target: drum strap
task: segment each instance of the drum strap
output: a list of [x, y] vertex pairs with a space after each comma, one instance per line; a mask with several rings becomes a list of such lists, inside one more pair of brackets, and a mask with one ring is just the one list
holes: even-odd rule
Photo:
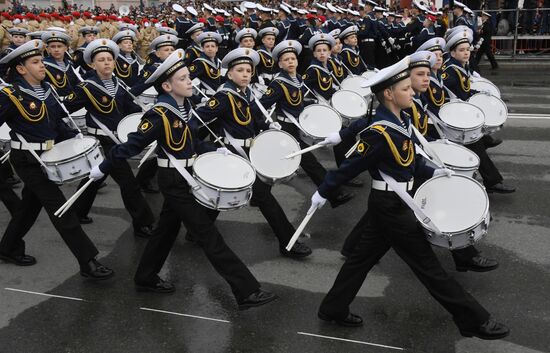
[[413, 125], [412, 124], [412, 129], [417, 138], [420, 142], [425, 152], [433, 158], [438, 166], [442, 168], [446, 167], [445, 166], [441, 159], [437, 154], [431, 147], [429, 143], [418, 129]]
[[395, 179], [379, 170], [379, 173], [384, 180], [390, 187], [411, 209], [420, 218], [422, 223], [430, 225], [437, 233], [441, 234], [441, 232], [437, 226], [433, 222], [421, 209], [415, 202], [413, 198], [409, 194], [407, 191], [400, 187]]
[[53, 173], [53, 171], [48, 167], [46, 165], [36, 153], [30, 146], [29, 144], [23, 136], [18, 133], [15, 133], [19, 140], [27, 149], [31, 154], [39, 163], [43, 168], [47, 170], [51, 173]]
[[202, 80], [199, 79], [200, 83], [206, 90], [205, 94], [210, 95], [210, 96], [215, 94], [217, 92], [212, 87], [207, 84]]
[[304, 133], [307, 134], [307, 133], [301, 126], [294, 116], [293, 116], [289, 113], [283, 109], [281, 109], [281, 110], [287, 119], [288, 119], [297, 127]]
[[103, 132], [117, 144], [121, 144], [120, 140], [102, 123], [95, 117], [94, 118], [93, 114], [90, 114], [91, 119], [92, 119]]
[[244, 150], [237, 142], [235, 138], [225, 129], [224, 130], [225, 136], [229, 142], [242, 157], [248, 160], [249, 160], [248, 156]]

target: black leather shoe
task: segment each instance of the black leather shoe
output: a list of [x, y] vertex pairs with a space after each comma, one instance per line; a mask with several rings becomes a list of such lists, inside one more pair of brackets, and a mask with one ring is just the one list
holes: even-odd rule
[[148, 284], [135, 284], [135, 287], [138, 292], [144, 292], [167, 293], [171, 293], [175, 291], [175, 287], [171, 282], [158, 278], [158, 279], [156, 283]]
[[252, 307], [256, 307], [261, 306], [277, 299], [278, 297], [276, 294], [260, 289], [253, 293], [243, 300], [238, 302], [238, 306], [239, 310], [245, 310]]
[[36, 260], [33, 256], [22, 254], [24, 255], [14, 255], [0, 254], [0, 259], [6, 262], [12, 263], [19, 266], [30, 266], [35, 265], [37, 261]]
[[486, 187], [486, 191], [489, 193], [498, 193], [503, 194], [512, 193], [516, 191], [515, 187], [513, 187], [506, 185], [502, 182], [499, 183], [489, 187]]
[[98, 262], [96, 259], [92, 259], [83, 267], [81, 267], [80, 273], [83, 277], [88, 278], [95, 280], [104, 280], [110, 278], [114, 275], [114, 271]]
[[494, 340], [503, 338], [509, 335], [510, 331], [508, 327], [492, 318], [491, 318], [476, 329], [472, 330], [460, 330], [461, 335], [465, 337], [472, 337], [474, 336], [486, 340]]
[[338, 325], [348, 327], [358, 327], [363, 326], [363, 319], [358, 315], [352, 313], [348, 313], [347, 317], [343, 319], [336, 319], [329, 316], [319, 311], [318, 314], [319, 319], [324, 320], [322, 321], [332, 322], [336, 323]]
[[157, 194], [160, 192], [158, 188], [156, 188], [150, 181], [149, 183], [142, 185], [141, 184], [141, 189], [144, 193], [153, 194]]
[[146, 226], [142, 226], [138, 227], [134, 226], [134, 235], [137, 237], [144, 238], [148, 238], [152, 236], [153, 234], [153, 227], [150, 225]]
[[491, 138], [490, 140], [485, 143], [484, 143], [486, 148], [493, 148], [499, 145], [503, 142], [503, 140], [499, 138]]
[[92, 218], [88, 216], [83, 216], [85, 217], [78, 217], [80, 224], [88, 224], [93, 223], [93, 219]]
[[332, 208], [335, 208], [350, 201], [355, 195], [354, 193], [342, 191], [340, 193], [333, 198], [329, 200]]
[[363, 181], [357, 178], [355, 178], [345, 183], [346, 186], [359, 188], [362, 187], [363, 187], [364, 183]]
[[291, 258], [303, 258], [308, 256], [311, 255], [312, 251], [308, 246], [302, 243], [297, 241], [291, 249], [290, 251], [287, 251], [285, 247], [280, 247], [280, 252], [283, 256]]
[[487, 272], [495, 269], [499, 266], [498, 262], [494, 259], [492, 259], [479, 255], [475, 256], [467, 263], [456, 264], [456, 270], [460, 272], [472, 271], [477, 272]]

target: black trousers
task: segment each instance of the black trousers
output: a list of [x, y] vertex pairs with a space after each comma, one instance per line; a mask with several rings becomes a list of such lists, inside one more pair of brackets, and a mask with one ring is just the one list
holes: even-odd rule
[[152, 158], [145, 161], [138, 171], [135, 178], [138, 184], [142, 187], [147, 186], [151, 181], [154, 177], [157, 172], [158, 168], [156, 158]]
[[475, 143], [464, 145], [478, 156], [480, 160], [480, 164], [478, 170], [483, 180], [484, 186], [490, 187], [495, 185], [503, 181], [503, 178], [494, 164], [487, 153], [486, 147], [483, 138]]
[[[0, 165], [0, 179], [4, 180], [8, 178], [13, 177], [14, 175], [12, 167], [9, 161], [6, 162]], [[4, 151], [0, 151], [0, 157], [5, 155]]]
[[[14, 176], [10, 162], [5, 162], [0, 168], [3, 171], [0, 171], [0, 199], [4, 204], [12, 216], [12, 218], [16, 210], [21, 204], [21, 200], [13, 190], [12, 186], [5, 182], [5, 178]], [[5, 174], [4, 171], [6, 164], [9, 169], [9, 174]]]
[[[130, 166], [126, 160], [116, 164], [109, 173], [119, 186], [123, 202], [133, 221], [135, 227], [147, 226], [154, 223], [154, 216], [147, 202], [143, 196]], [[83, 217], [87, 216], [92, 206], [98, 191], [99, 187], [107, 177], [107, 174], [105, 177], [92, 183], [84, 192], [73, 205], [73, 207], [79, 217]], [[105, 154], [108, 154], [109, 150], [116, 144], [108, 137], [102, 136], [95, 136], [100, 142]], [[80, 182], [79, 188], [89, 180], [86, 178]]]
[[374, 41], [369, 41], [371, 42], [360, 42], [359, 47], [360, 53], [360, 57], [363, 58], [369, 69], [376, 68], [376, 59], [375, 55], [376, 45]]
[[60, 218], [54, 215], [54, 212], [67, 201], [57, 185], [48, 179], [42, 170], [40, 165], [28, 151], [12, 150], [10, 159], [18, 175], [24, 183], [21, 202], [8, 225], [0, 244], [0, 253], [11, 255], [21, 255], [25, 253], [25, 243], [23, 239], [34, 223], [43, 207], [46, 211], [52, 223], [78, 261], [80, 265], [84, 265], [98, 254], [98, 250], [82, 229], [74, 211], [70, 210]]
[[391, 247], [407, 264], [433, 297], [452, 315], [455, 322], [460, 329], [474, 329], [489, 319], [489, 313], [451, 277], [445, 272], [417, 223], [413, 213], [399, 198], [395, 193], [371, 190], [366, 217], [366, 225], [357, 245], [342, 267], [332, 287], [324, 299], [319, 310], [325, 314], [338, 319], [343, 319], [349, 314], [349, 307], [356, 296], [370, 270]]
[[491, 44], [492, 43], [486, 43], [484, 42], [480, 47], [477, 52], [475, 56], [475, 63], [476, 67], [478, 66], [484, 54], [485, 54], [490, 62], [491, 66], [493, 69], [498, 68], [498, 64], [496, 60], [492, 51]]
[[147, 284], [155, 282], [178, 235], [182, 222], [188, 230], [192, 231], [208, 259], [217, 272], [228, 282], [237, 300], [242, 300], [259, 289], [260, 285], [245, 265], [226, 244], [214, 223], [214, 217], [210, 214], [218, 212], [206, 208], [196, 202], [185, 180], [175, 169], [159, 168], [158, 176], [159, 186], [164, 197], [164, 201], [158, 225], [153, 236], [148, 242], [142, 256], [134, 279], [137, 284]]
[[339, 144], [333, 146], [333, 150], [335, 158], [335, 161], [338, 167], [340, 166], [342, 162], [346, 159], [345, 155], [349, 150], [349, 149], [353, 147], [356, 142], [355, 137], [350, 137], [352, 138], [347, 138], [342, 140]]

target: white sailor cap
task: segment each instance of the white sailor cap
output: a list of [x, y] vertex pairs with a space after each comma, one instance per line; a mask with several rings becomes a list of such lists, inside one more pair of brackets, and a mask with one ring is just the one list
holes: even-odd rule
[[173, 74], [180, 69], [185, 67], [185, 63], [184, 58], [185, 58], [185, 54], [183, 49], [177, 49], [164, 60], [156, 70], [149, 76], [145, 82], [147, 84], [159, 84], [165, 81]]
[[286, 53], [291, 52], [295, 53], [297, 57], [301, 53], [302, 49], [302, 45], [296, 40], [285, 40], [280, 43], [276, 45], [272, 52], [272, 55], [275, 61], [278, 61], [279, 57]]
[[215, 32], [208, 31], [202, 33], [197, 37], [197, 41], [201, 43], [201, 45], [203, 45], [208, 42], [215, 42], [219, 45], [222, 41], [222, 37], [219, 33]]
[[463, 31], [463, 32], [456, 33], [451, 36], [448, 40], [446, 44], [446, 51], [450, 52], [454, 49], [459, 45], [465, 43], [471, 44], [472, 40], [473, 42], [473, 37], [472, 33], [467, 31]]
[[41, 39], [44, 32], [45, 31], [33, 31], [35, 32], [31, 32], [27, 33], [27, 36], [31, 39]]
[[475, 14], [474, 13], [469, 7], [465, 6], [464, 9], [465, 12], [471, 15]]
[[213, 10], [215, 9], [211, 7], [208, 3], [204, 3], [203, 6], [203, 12], [205, 9], [211, 12], [215, 11]]
[[291, 14], [291, 11], [289, 7], [283, 4], [280, 4], [279, 6], [281, 10], [282, 10], [287, 14]]
[[454, 1], [454, 7], [458, 7], [463, 9], [467, 6], [463, 3], [458, 1]]
[[436, 56], [433, 52], [424, 50], [422, 51], [417, 51], [410, 55], [409, 69], [420, 67], [425, 67], [431, 69], [435, 65], [437, 60]]
[[223, 9], [223, 13], [225, 17], [231, 17], [231, 15], [228, 11], [224, 10]]
[[409, 65], [410, 58], [407, 56], [398, 62], [377, 72], [373, 75], [366, 79], [366, 81], [361, 85], [363, 88], [370, 87], [373, 93], [377, 93], [382, 91], [386, 88], [390, 87], [395, 84], [409, 77], [410, 76]]
[[222, 68], [226, 68], [229, 69], [234, 66], [243, 63], [247, 63], [254, 67], [259, 63], [260, 59], [259, 54], [255, 50], [248, 48], [236, 48], [228, 53], [222, 60]]
[[366, 0], [365, 2], [365, 6], [370, 6], [375, 7], [373, 6], [378, 6], [378, 4], [374, 1], [370, 0]]
[[309, 12], [313, 14], [317, 14], [318, 10], [317, 12], [317, 9], [310, 9]]
[[187, 12], [188, 12], [192, 15], [194, 16], [198, 16], [198, 13], [196, 9], [192, 6], [187, 6], [186, 8]]
[[30, 31], [24, 28], [18, 27], [8, 28], [8, 33], [11, 35], [19, 35], [26, 36], [29, 32]]
[[130, 23], [121, 23], [119, 27], [119, 30], [130, 30], [136, 33], [138, 32], [138, 26]]
[[58, 31], [53, 31], [47, 30], [49, 31], [42, 31], [41, 36], [41, 40], [46, 44], [48, 44], [54, 42], [59, 42], [63, 43], [66, 45], [70, 44], [71, 38], [68, 34]]
[[148, 49], [154, 51], [160, 48], [165, 46], [169, 46], [176, 47], [178, 43], [179, 39], [177, 36], [168, 34], [162, 34], [164, 35], [160, 35], [154, 39], [151, 43]]
[[183, 14], [186, 12], [184, 8], [179, 4], [172, 4], [172, 8], [175, 12]]
[[93, 41], [89, 43], [86, 47], [84, 51], [84, 60], [89, 66], [92, 62], [94, 57], [99, 53], [104, 52], [108, 52], [112, 54], [113, 58], [117, 58], [119, 54], [119, 48], [117, 44], [113, 41], [109, 39], [104, 38], [100, 38]]
[[422, 11], [424, 12], [428, 9], [425, 6], [421, 1], [417, 0], [413, 0], [412, 5], [413, 3], [413, 6]]
[[130, 30], [123, 30], [118, 32], [113, 36], [112, 40], [117, 44], [124, 40], [128, 39], [134, 41], [136, 40], [136, 33]]
[[53, 31], [67, 33], [67, 30], [65, 28], [54, 26], [46, 28], [46, 31]]
[[242, 11], [238, 8], [237, 7], [233, 7], [233, 11], [238, 14], [242, 16], [244, 16], [244, 12]]
[[333, 13], [337, 13], [338, 11], [335, 6], [334, 6], [330, 3], [326, 3], [326, 9], [331, 12]]
[[88, 34], [93, 33], [97, 35], [100, 32], [98, 27], [94, 26], [85, 26], [81, 28], [77, 31], [80, 33], [84, 36]]
[[203, 31], [204, 29], [204, 23], [200, 22], [199, 22], [195, 24], [186, 31], [185, 34], [191, 35], [192, 34], [199, 31]]
[[482, 11], [482, 15], [486, 16], [490, 18], [493, 16], [489, 13], [485, 11]]
[[276, 37], [279, 35], [279, 31], [277, 28], [273, 27], [268, 27], [261, 29], [258, 33], [259, 37], [262, 38], [267, 35], [272, 35]]
[[397, 15], [393, 12], [388, 12], [387, 15], [387, 17], [394, 17]]
[[246, 1], [244, 3], [243, 1], [243, 6], [247, 9], [255, 9], [257, 5], [254, 2]]
[[337, 28], [338, 29], [335, 29], [328, 33], [331, 36], [335, 39], [339, 38], [339, 36], [341, 32], [341, 30]]
[[343, 13], [348, 11], [339, 6], [335, 6], [337, 10], [337, 12], [342, 14]]
[[304, 9], [297, 9], [297, 12], [302, 15], [304, 15], [308, 14], [308, 11]]
[[168, 27], [161, 26], [157, 28], [156, 27], [156, 31], [160, 34], [170, 34], [176, 36], [178, 35], [177, 31], [172, 28]]
[[454, 27], [447, 30], [445, 34], [445, 39], [447, 40], [455, 34], [460, 32], [467, 31], [472, 32], [472, 36], [473, 34], [472, 30], [468, 27], [464, 25], [460, 25], [455, 27]]
[[309, 49], [314, 50], [317, 45], [326, 44], [331, 48], [336, 44], [335, 40], [331, 35], [323, 33], [319, 33], [311, 37], [308, 43]]
[[30, 40], [10, 52], [0, 60], [0, 64], [17, 64], [28, 58], [35, 56], [42, 56], [43, 49], [44, 45], [41, 40]]
[[339, 36], [342, 40], [352, 35], [356, 35], [358, 31], [359, 30], [357, 26], [353, 25], [355, 26], [350, 26], [343, 30], [341, 32]]
[[438, 51], [436, 50], [444, 51], [445, 45], [446, 47], [446, 40], [440, 37], [436, 37], [428, 40], [421, 45], [417, 50], [418, 51], [425, 51], [423, 50], [432, 51]]
[[316, 3], [313, 5], [319, 9], [326, 10], [327, 10], [327, 7], [325, 6], [321, 3]]
[[238, 43], [243, 39], [249, 37], [255, 39], [257, 36], [257, 32], [255, 29], [251, 28], [246, 28], [242, 29], [238, 32], [237, 33], [235, 37], [235, 41]]
[[384, 12], [387, 10], [384, 8], [379, 6], [375, 6], [373, 10], [375, 12]]
[[261, 4], [257, 4], [256, 7], [256, 9], [262, 12], [265, 12], [270, 13], [271, 11], [271, 9], [267, 7], [265, 7]]

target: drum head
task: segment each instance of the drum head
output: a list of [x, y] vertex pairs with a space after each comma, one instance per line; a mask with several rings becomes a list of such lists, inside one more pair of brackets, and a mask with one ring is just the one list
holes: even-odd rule
[[307, 106], [299, 116], [299, 122], [302, 129], [312, 136], [319, 138], [325, 138], [332, 132], [340, 131], [342, 127], [342, 122], [338, 113], [333, 109], [324, 105], [315, 104]]
[[200, 155], [193, 164], [193, 170], [196, 176], [208, 184], [221, 189], [237, 189], [249, 186], [254, 183], [255, 177], [255, 171], [248, 161], [238, 156], [232, 154], [225, 156], [224, 154], [216, 152], [211, 152]]
[[479, 167], [479, 157], [474, 153], [468, 149], [460, 145], [453, 143], [447, 143], [437, 140], [439, 141], [433, 141], [429, 143], [432, 149], [434, 149], [437, 154], [447, 166], [461, 168], [465, 168], [469, 169]]
[[434, 223], [442, 232], [451, 233], [455, 233], [465, 231], [481, 222], [487, 214], [489, 206], [489, 201], [485, 190], [482, 185], [473, 179], [465, 176], [457, 175], [453, 175], [452, 177], [442, 176], [430, 179], [418, 188], [414, 197], [415, 203], [420, 206], [423, 211]]
[[507, 106], [500, 98], [493, 96], [488, 95], [481, 93], [479, 93], [472, 96], [472, 97], [467, 101], [480, 108], [484, 112], [485, 120], [485, 125], [490, 126], [496, 127], [500, 126], [504, 124], [507, 118], [508, 114]]
[[449, 102], [442, 106], [439, 113], [440, 119], [445, 123], [450, 126], [462, 129], [473, 129], [484, 125], [485, 119], [483, 111], [472, 104], [465, 102]]
[[74, 138], [57, 143], [54, 146], [51, 150], [43, 152], [40, 158], [45, 162], [53, 162], [65, 160], [74, 157], [87, 151], [93, 148], [98, 142], [95, 138], [86, 136], [81, 139]]
[[127, 116], [120, 121], [117, 127], [117, 136], [119, 140], [123, 143], [127, 142], [129, 134], [137, 131], [140, 125], [141, 119], [144, 113], [134, 113]]
[[331, 102], [332, 107], [338, 111], [341, 115], [346, 117], [356, 119], [365, 116], [367, 113], [368, 108], [367, 103], [363, 97], [358, 93], [352, 91], [346, 90], [339, 90], [332, 95]]
[[489, 80], [482, 78], [474, 78], [471, 84], [471, 89], [481, 92], [486, 92], [493, 96], [495, 96], [499, 98], [501, 98], [501, 94], [499, 88], [491, 82]]
[[87, 110], [84, 108], [82, 108], [73, 113], [71, 113], [71, 116], [74, 118], [82, 118], [86, 116]]
[[11, 139], [10, 132], [11, 130], [7, 123], [3, 123], [0, 127], [0, 141], [10, 141]]
[[370, 71], [366, 71], [361, 74], [361, 76], [367, 79], [371, 78], [372, 77], [376, 74], [376, 71], [372, 70], [368, 70]]
[[158, 91], [157, 93], [156, 89], [152, 86], [147, 89], [140, 95], [142, 95], [146, 97], [157, 97], [158, 95]]
[[289, 154], [301, 149], [296, 139], [286, 132], [278, 130], [267, 130], [256, 136], [250, 150], [249, 156], [252, 164], [259, 174], [276, 179], [280, 179], [290, 176], [298, 169], [301, 159], [300, 155], [290, 159], [283, 158]]
[[361, 96], [366, 97], [371, 95], [371, 91], [369, 87], [360, 87], [368, 80], [364, 77], [360, 76], [351, 76], [344, 79], [341, 83], [341, 89], [348, 90], [355, 92], [360, 94]]

